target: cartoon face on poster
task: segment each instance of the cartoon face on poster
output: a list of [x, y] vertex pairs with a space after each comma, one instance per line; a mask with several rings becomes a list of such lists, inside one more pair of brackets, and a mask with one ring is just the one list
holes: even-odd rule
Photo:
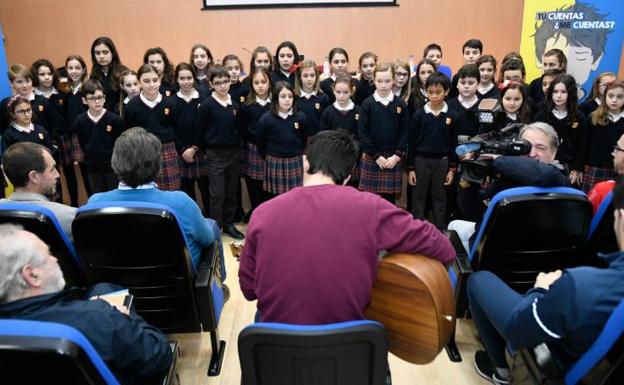
[[541, 76], [543, 55], [552, 49], [561, 49], [567, 58], [567, 73], [575, 77], [579, 90], [579, 100], [589, 95], [594, 77], [601, 73], [609, 71], [617, 74], [622, 49], [624, 6], [623, 1], [602, 0], [564, 1], [560, 0], [525, 0], [521, 47], [521, 54], [524, 58], [528, 81]]

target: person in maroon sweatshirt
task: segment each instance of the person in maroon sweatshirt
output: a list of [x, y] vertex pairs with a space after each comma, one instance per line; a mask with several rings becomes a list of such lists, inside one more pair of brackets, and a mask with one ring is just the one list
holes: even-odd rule
[[381, 251], [421, 253], [448, 265], [456, 256], [449, 240], [431, 224], [415, 219], [410, 214], [376, 195], [345, 186], [358, 156], [357, 144], [347, 134], [340, 131], [322, 131], [312, 138], [304, 156], [304, 184], [261, 205], [254, 212], [249, 223], [245, 245], [240, 259], [239, 280], [242, 292], [249, 301], [258, 299], [258, 318], [264, 322], [279, 322], [295, 324], [324, 324], [361, 319], [370, 300]]

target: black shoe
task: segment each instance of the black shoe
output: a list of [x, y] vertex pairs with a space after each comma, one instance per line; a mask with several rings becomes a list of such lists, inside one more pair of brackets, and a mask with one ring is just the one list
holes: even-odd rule
[[230, 296], [230, 291], [229, 287], [225, 284], [222, 285], [223, 291], [223, 303], [225, 303], [229, 300]]
[[503, 379], [497, 374], [488, 354], [484, 351], [477, 351], [475, 354], [475, 368], [477, 372], [480, 376], [496, 385], [506, 385], [510, 384], [509, 379]]
[[226, 234], [235, 239], [241, 240], [244, 239], [244, 234], [239, 231], [233, 224], [225, 226], [224, 225], [223, 232], [225, 234]]
[[246, 224], [249, 223], [250, 218], [253, 212], [253, 210], [249, 210], [244, 216], [242, 221]]

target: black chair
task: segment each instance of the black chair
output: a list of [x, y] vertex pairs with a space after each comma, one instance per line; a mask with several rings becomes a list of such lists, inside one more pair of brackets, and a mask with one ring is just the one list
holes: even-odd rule
[[56, 257], [63, 273], [66, 283], [66, 287], [76, 286], [82, 287], [87, 285], [87, 281], [79, 259], [72, 243], [67, 237], [61, 227], [54, 213], [48, 208], [33, 204], [23, 203], [2, 203], [0, 206], [0, 223], [12, 223], [21, 225], [24, 229], [35, 234], [44, 242], [49, 246], [51, 254]]
[[[584, 246], [589, 230], [592, 213], [592, 208], [584, 193], [576, 189], [564, 187], [545, 188], [537, 187], [517, 187], [500, 192], [490, 202], [470, 252], [466, 252], [455, 232], [450, 232], [450, 239], [457, 253], [457, 257], [449, 272], [456, 299], [456, 317], [463, 317], [469, 308], [466, 292], [466, 283], [471, 271], [490, 270], [517, 291], [524, 292], [532, 286], [538, 273], [544, 271], [549, 271], [582, 265], [586, 260]], [[461, 361], [453, 336], [446, 350], [452, 361]]]
[[387, 353], [388, 349], [385, 330], [382, 325], [374, 321], [362, 320], [323, 325], [296, 325], [273, 323], [257, 323], [248, 326], [239, 333], [238, 346], [243, 385], [349, 385], [353, 384], [364, 385], [385, 385], [390, 383], [387, 368]]
[[[8, 319], [0, 321], [0, 367], [3, 383], [27, 385], [32, 384], [101, 385], [119, 385], [118, 381], [91, 344], [83, 334], [73, 327], [57, 323], [26, 320]], [[156, 378], [149, 384], [170, 384], [176, 377], [177, 345], [172, 345], [175, 360], [163, 378]]]
[[592, 219], [586, 246], [588, 257], [592, 257], [599, 253], [611, 253], [619, 250], [613, 226], [614, 222], [613, 211], [614, 213], [613, 198], [613, 193], [611, 190], [605, 197], [598, 208]]
[[72, 227], [76, 247], [84, 261], [86, 275], [90, 283], [109, 282], [128, 288], [130, 293], [134, 295], [134, 305], [137, 312], [149, 323], [168, 333], [211, 332], [212, 355], [208, 373], [211, 377], [219, 374], [226, 342], [219, 340], [217, 327], [224, 302], [222, 282], [220, 276], [220, 248], [217, 242], [203, 252], [201, 261], [196, 272], [193, 267], [189, 250], [184, 234], [172, 209], [163, 205], [139, 202], [107, 202], [84, 206], [79, 209]]
[[624, 301], [622, 301], [612, 314], [594, 343], [573, 365], [566, 370], [562, 369], [558, 361], [546, 344], [542, 344], [532, 349], [523, 348], [511, 355], [514, 384], [520, 385], [563, 384], [567, 385], [586, 384], [617, 385], [621, 384], [624, 377]]

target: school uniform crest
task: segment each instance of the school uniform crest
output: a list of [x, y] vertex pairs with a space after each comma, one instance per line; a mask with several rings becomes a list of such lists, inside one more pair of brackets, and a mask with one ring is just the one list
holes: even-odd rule
[[354, 116], [354, 118], [356, 121], [359, 120], [359, 113], [356, 113]]
[[299, 129], [299, 123], [298, 122], [294, 122], [294, 127], [295, 129]]
[[58, 99], [59, 106], [60, 104], [62, 106], [64, 104], [64, 100], [62, 99]]
[[446, 120], [446, 125], [450, 125], [452, 123], [452, 119], [449, 117], [447, 117]]
[[240, 96], [239, 101], [240, 99], [240, 103], [244, 103], [245, 101], [245, 96]]
[[577, 123], [579, 122], [576, 122], [572, 123], [571, 127], [573, 128], [577, 128], [579, 124]]
[[401, 114], [402, 110], [403, 109], [399, 106], [397, 106], [397, 114]]
[[39, 111], [42, 112], [44, 111], [44, 107], [43, 105], [39, 105], [38, 108]]
[[167, 117], [170, 113], [170, 109], [168, 108], [164, 108], [164, 113]]
[[43, 141], [45, 138], [44, 134], [42, 133], [38, 133], [38, 138]]
[[320, 103], [315, 103], [315, 109], [318, 110], [320, 109]]
[[233, 116], [236, 116], [237, 114], [237, 110], [235, 109], [232, 110]]
[[106, 131], [109, 133], [112, 132], [112, 127], [111, 125], [107, 125], [106, 127]]
[[171, 96], [171, 92], [170, 90], [166, 90], [165, 93], [166, 96], [169, 97]]

